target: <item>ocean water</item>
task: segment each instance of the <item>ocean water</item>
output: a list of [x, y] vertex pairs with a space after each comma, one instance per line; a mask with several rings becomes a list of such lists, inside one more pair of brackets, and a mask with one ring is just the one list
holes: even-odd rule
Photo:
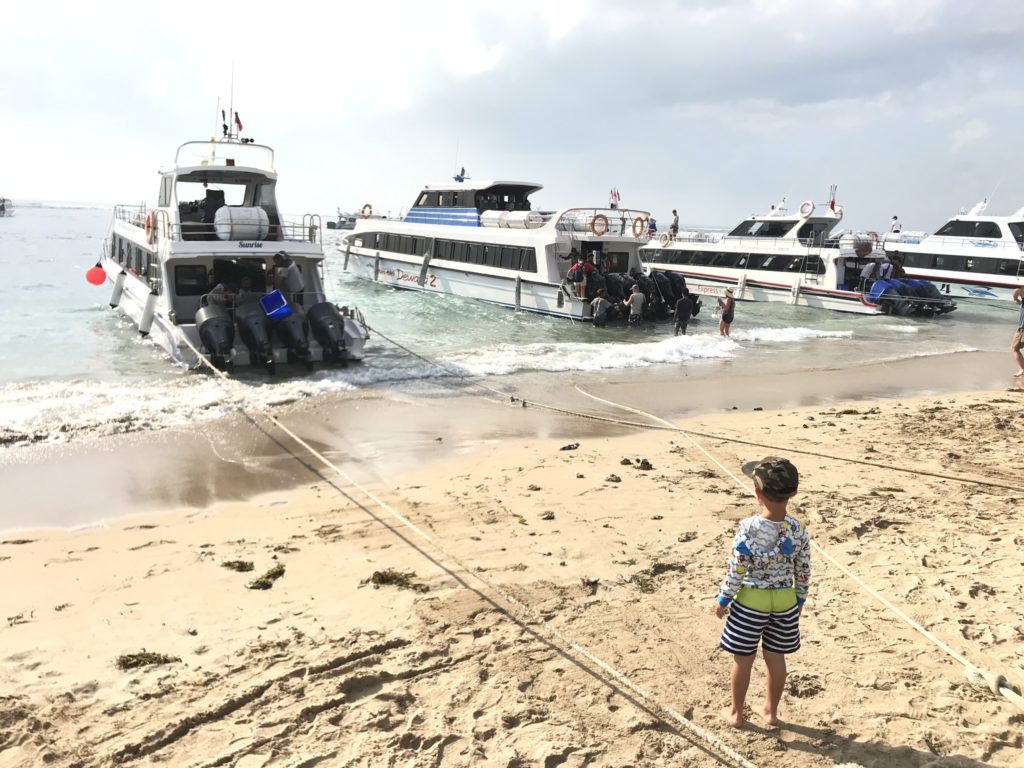
[[395, 290], [356, 279], [342, 270], [341, 234], [325, 232], [325, 280], [331, 300], [360, 307], [372, 329], [365, 362], [342, 369], [319, 369], [312, 374], [268, 378], [255, 372], [239, 375], [241, 387], [229, 392], [215, 377], [181, 370], [107, 305], [112, 286], [93, 287], [85, 281], [85, 272], [96, 262], [111, 222], [111, 209], [67, 204], [18, 202], [15, 215], [0, 221], [0, 325], [5, 331], [0, 351], [0, 445], [59, 442], [122, 431], [152, 429], [218, 418], [240, 404], [256, 410], [308, 396], [373, 388], [410, 389], [464, 378], [500, 377], [523, 372], [593, 372], [657, 366], [715, 365], [727, 360], [742, 360], [746, 371], [772, 361], [800, 370], [975, 350], [1003, 350], [1013, 321], [1011, 307], [962, 303], [953, 314], [935, 319], [864, 317], [775, 304], [738, 303], [732, 339], [721, 339], [707, 305], [686, 337], [674, 337], [669, 322], [639, 332], [621, 328], [596, 329], [587, 324], [513, 311], [457, 298]]

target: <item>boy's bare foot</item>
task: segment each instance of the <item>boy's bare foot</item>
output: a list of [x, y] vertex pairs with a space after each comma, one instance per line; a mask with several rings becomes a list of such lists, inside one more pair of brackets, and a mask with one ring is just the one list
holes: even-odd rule
[[779, 720], [776, 714], [772, 712], [768, 706], [765, 706], [762, 711], [762, 714], [765, 721], [769, 726], [776, 726], [779, 724]]
[[726, 722], [734, 728], [738, 728], [742, 727], [744, 720], [742, 712], [737, 713], [730, 707], [726, 707], [721, 711], [721, 715]]

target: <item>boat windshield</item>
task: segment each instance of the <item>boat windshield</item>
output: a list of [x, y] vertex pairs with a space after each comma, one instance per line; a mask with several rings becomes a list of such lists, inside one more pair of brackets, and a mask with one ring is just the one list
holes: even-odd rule
[[742, 223], [729, 233], [730, 236], [755, 237], [765, 237], [778, 238], [786, 236], [796, 225], [797, 221], [754, 219], [750, 219]]
[[998, 224], [990, 221], [978, 221], [954, 219], [946, 223], [936, 232], [936, 236], [994, 239], [1001, 239], [1002, 233]]
[[178, 148], [175, 159], [175, 167], [208, 166], [239, 166], [274, 171], [274, 154], [272, 148], [258, 144], [244, 144], [234, 141], [206, 141], [204, 142], [187, 142]]
[[1014, 238], [1019, 245], [1024, 246], [1024, 222], [1010, 222], [1008, 226]]

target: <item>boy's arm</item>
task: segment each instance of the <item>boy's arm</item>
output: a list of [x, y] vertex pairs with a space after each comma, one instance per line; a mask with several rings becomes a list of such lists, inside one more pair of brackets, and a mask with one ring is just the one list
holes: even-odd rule
[[748, 566], [747, 557], [739, 552], [736, 547], [741, 535], [737, 532], [730, 555], [728, 571], [721, 585], [717, 599], [718, 604], [723, 607], [727, 607], [732, 601], [740, 588]]
[[794, 580], [798, 606], [803, 605], [806, 599], [811, 575], [810, 537], [806, 527], [801, 526], [800, 533], [800, 539], [797, 544], [794, 560]]

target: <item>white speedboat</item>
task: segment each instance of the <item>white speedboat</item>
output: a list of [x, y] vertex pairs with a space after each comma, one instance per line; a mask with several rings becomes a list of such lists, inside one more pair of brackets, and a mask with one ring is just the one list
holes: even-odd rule
[[354, 229], [357, 218], [355, 214], [343, 212], [338, 208], [337, 219], [333, 221], [327, 221], [326, 224], [327, 229], [342, 230], [350, 230]]
[[769, 214], [747, 218], [731, 231], [684, 231], [673, 237], [665, 233], [640, 249], [648, 273], [656, 277], [661, 273], [670, 279], [658, 283], [664, 293], [666, 284], [678, 292], [681, 278], [692, 293], [720, 296], [731, 287], [737, 300], [767, 301], [864, 314], [945, 313], [955, 308], [955, 302], [941, 296], [935, 287], [922, 280], [875, 280], [868, 290], [859, 290], [861, 269], [885, 257], [877, 236], [847, 233], [838, 238], [830, 236], [843, 217], [843, 209], [835, 203], [834, 192], [823, 206], [805, 200], [794, 215], [787, 212], [783, 205], [773, 206]]
[[967, 211], [963, 211], [948, 220], [933, 234], [903, 231], [884, 235], [884, 248], [895, 263], [901, 263], [907, 275], [928, 279], [936, 283], [942, 293], [953, 296], [978, 299], [1012, 300], [1013, 290], [1024, 283], [1024, 207], [1009, 216], [986, 216], [987, 199]]
[[589, 301], [604, 279], [588, 278], [587, 294], [580, 299], [567, 277], [574, 255], [592, 256], [601, 273], [625, 274], [640, 268], [639, 246], [646, 241], [648, 212], [614, 208], [569, 208], [553, 211], [534, 210], [529, 197], [542, 188], [539, 184], [511, 181], [460, 181], [461, 174], [452, 183], [424, 187], [407, 213], [398, 219], [374, 217], [371, 204], [364, 205], [354, 231], [344, 238], [345, 269], [351, 268], [359, 276], [400, 288], [461, 296], [521, 310], [578, 319], [591, 316]]
[[[110, 304], [124, 312], [143, 334], [162, 346], [174, 361], [195, 368], [201, 363], [197, 350], [221, 367], [261, 366], [273, 372], [278, 364], [296, 362], [311, 367], [316, 361], [343, 362], [361, 358], [368, 331], [357, 308], [339, 307], [327, 301], [322, 284], [322, 251], [318, 216], [309, 213], [294, 219], [278, 212], [273, 149], [226, 132], [224, 139], [183, 143], [177, 150], [173, 168], [162, 170], [157, 207], [117, 205], [99, 264], [114, 287]], [[274, 255], [285, 254], [283, 267], [275, 268]]]

